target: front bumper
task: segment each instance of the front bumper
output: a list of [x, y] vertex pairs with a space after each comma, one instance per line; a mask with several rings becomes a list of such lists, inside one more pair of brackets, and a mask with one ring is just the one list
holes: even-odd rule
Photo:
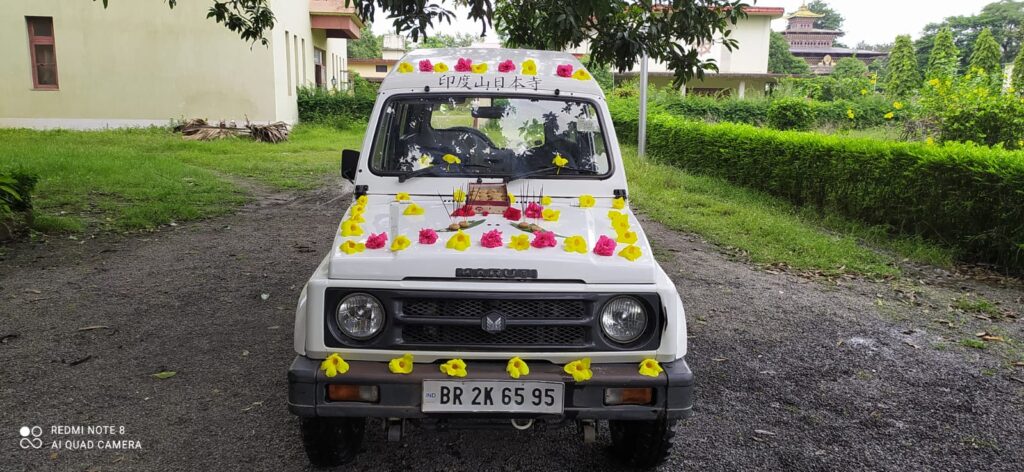
[[[297, 355], [289, 369], [289, 411], [301, 417], [453, 418], [510, 417], [524, 417], [561, 419], [652, 420], [657, 418], [682, 419], [692, 415], [694, 376], [684, 359], [662, 364], [664, 373], [655, 378], [638, 375], [638, 363], [592, 364], [593, 378], [578, 384], [559, 365], [537, 361], [530, 362], [530, 375], [520, 380], [565, 382], [564, 410], [563, 415], [471, 413], [426, 414], [421, 411], [422, 380], [447, 378], [439, 371], [438, 364], [417, 364], [413, 373], [402, 375], [390, 373], [386, 362], [349, 361], [349, 371], [329, 379], [319, 369], [320, 361]], [[327, 384], [379, 385], [379, 401], [375, 403], [327, 401]], [[654, 389], [653, 404], [604, 406], [604, 390], [608, 387], [649, 387]], [[503, 361], [467, 361], [468, 376], [459, 380], [509, 380]]]

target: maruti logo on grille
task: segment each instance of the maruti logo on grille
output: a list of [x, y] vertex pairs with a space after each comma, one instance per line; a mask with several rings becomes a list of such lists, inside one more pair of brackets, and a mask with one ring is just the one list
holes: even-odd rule
[[506, 326], [505, 316], [501, 313], [493, 312], [484, 316], [481, 320], [481, 326], [483, 330], [489, 333], [497, 333], [503, 331]]
[[538, 279], [538, 271], [535, 269], [513, 269], [491, 268], [456, 268], [455, 276], [458, 278], [476, 278], [499, 279]]

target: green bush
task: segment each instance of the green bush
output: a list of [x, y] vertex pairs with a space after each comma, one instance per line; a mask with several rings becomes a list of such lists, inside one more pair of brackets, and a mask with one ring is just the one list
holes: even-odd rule
[[[952, 143], [941, 146], [918, 143], [900, 143], [758, 128], [747, 125], [702, 123], [658, 113], [649, 119], [647, 150], [652, 158], [699, 173], [721, 177], [733, 182], [786, 198], [794, 203], [888, 227], [895, 233], [915, 234], [957, 249], [969, 260], [1001, 264], [1016, 272], [1024, 271], [1024, 163], [1024, 154], [972, 145]], [[636, 116], [615, 116], [617, 132], [623, 141], [636, 140]]]
[[682, 116], [714, 122], [722, 121], [738, 123], [763, 124], [767, 121], [769, 100], [755, 98], [743, 99], [718, 98], [703, 96], [691, 96], [683, 97], [678, 95], [664, 100], [660, 107], [675, 115]]
[[767, 115], [768, 124], [774, 128], [784, 130], [806, 130], [811, 128], [815, 122], [815, 114], [808, 100], [792, 97], [787, 97], [772, 101], [768, 108]]
[[965, 76], [952, 79], [930, 79], [922, 91], [922, 101], [925, 115], [938, 125], [939, 140], [946, 142], [950, 141], [969, 142], [1012, 149], [1024, 149], [1024, 102], [1013, 93], [1003, 93], [998, 90], [1002, 80], [1001, 76], [986, 74], [975, 68]]
[[315, 87], [300, 87], [298, 91], [298, 108], [300, 122], [312, 122], [330, 125], [340, 129], [344, 129], [355, 123], [367, 121], [373, 107], [375, 95], [355, 94], [350, 95], [344, 92], [330, 91]]
[[15, 211], [27, 211], [32, 209], [32, 202], [31, 195], [39, 178], [35, 175], [21, 171], [6, 171], [0, 170], [0, 217]]

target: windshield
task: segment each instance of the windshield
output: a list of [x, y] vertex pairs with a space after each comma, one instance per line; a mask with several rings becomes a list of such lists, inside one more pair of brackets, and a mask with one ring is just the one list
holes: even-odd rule
[[520, 177], [525, 175], [572, 179], [584, 176], [603, 176], [609, 172], [610, 164], [601, 122], [594, 106], [586, 102], [569, 99], [550, 99], [492, 96], [409, 97], [391, 100], [385, 106], [378, 126], [370, 163], [372, 171], [379, 174], [432, 177], [466, 176]]

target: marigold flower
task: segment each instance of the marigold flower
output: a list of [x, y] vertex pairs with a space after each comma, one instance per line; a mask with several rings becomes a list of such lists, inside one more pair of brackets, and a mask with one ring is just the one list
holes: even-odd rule
[[412, 372], [414, 367], [413, 356], [411, 353], [407, 353], [400, 357], [394, 358], [389, 361], [388, 367], [391, 373], [398, 374], [408, 374]]
[[503, 213], [503, 217], [511, 221], [519, 221], [522, 216], [522, 212], [517, 208], [509, 206]]
[[531, 244], [528, 235], [523, 234], [512, 236], [508, 245], [509, 248], [519, 251], [527, 250]]
[[472, 60], [467, 58], [459, 58], [456, 63], [455, 70], [457, 72], [470, 72], [472, 64]]
[[579, 204], [581, 208], [590, 208], [595, 206], [597, 200], [593, 196], [588, 194], [584, 194], [579, 196]]
[[560, 210], [555, 210], [547, 208], [542, 211], [542, 216], [545, 221], [549, 221], [554, 222], [559, 220], [560, 214]]
[[324, 371], [327, 377], [332, 378], [339, 374], [344, 374], [349, 370], [349, 366], [347, 362], [337, 354], [333, 353], [322, 362], [319, 369]]
[[506, 60], [498, 63], [498, 72], [506, 73], [514, 71], [516, 67], [512, 60]]
[[346, 254], [349, 255], [361, 252], [365, 249], [365, 244], [363, 243], [352, 240], [346, 240], [339, 246], [339, 250], [340, 250]]
[[463, 360], [455, 358], [457, 359], [452, 359], [440, 365], [440, 371], [449, 376], [456, 377], [465, 377], [467, 374], [466, 364]]
[[629, 245], [630, 244], [634, 244], [638, 239], [636, 232], [629, 230], [617, 233], [616, 242]]
[[446, 244], [446, 248], [461, 251], [465, 251], [471, 244], [469, 235], [460, 229], [452, 236], [451, 236]]
[[512, 193], [508, 193], [508, 197], [510, 205], [511, 204], [515, 204], [517, 199], [516, 198]]
[[561, 77], [568, 78], [572, 77], [573, 69], [572, 65], [568, 64], [562, 64], [557, 66], [556, 70], [556, 74]]
[[586, 240], [580, 235], [574, 235], [566, 238], [563, 244], [563, 247], [566, 252], [574, 252], [584, 254], [588, 253], [588, 245]]
[[894, 118], [894, 112], [891, 111], [887, 113], [884, 116], [885, 119], [890, 120]]
[[529, 368], [526, 362], [517, 356], [510, 359], [507, 364], [506, 370], [512, 379], [517, 379], [521, 376], [525, 376], [529, 374]]
[[367, 240], [365, 244], [367, 249], [379, 249], [384, 247], [388, 239], [387, 232], [382, 232], [378, 234], [371, 233]]
[[537, 67], [535, 61], [531, 59], [526, 59], [521, 65], [521, 73], [524, 75], [537, 75]]
[[[466, 200], [466, 193], [460, 188], [453, 190], [453, 197], [454, 201], [458, 202], [462, 202]], [[468, 215], [471, 216], [473, 215]]]
[[401, 73], [409, 73], [413, 71], [414, 69], [412, 65], [407, 62], [403, 62], [399, 64], [398, 68], [398, 72]]
[[389, 249], [393, 252], [398, 252], [406, 249], [411, 246], [411, 241], [406, 235], [400, 235], [394, 239]]
[[397, 192], [395, 196], [395, 201], [403, 201], [410, 200], [410, 196], [409, 193], [405, 192]]
[[425, 211], [423, 207], [415, 203], [410, 203], [407, 207], [403, 212], [403, 215], [411, 216], [424, 215]]
[[479, 63], [471, 65], [471, 69], [472, 73], [481, 74], [485, 73], [488, 69], [488, 65], [485, 63]]
[[568, 160], [560, 155], [559, 153], [556, 153], [551, 163], [558, 168], [556, 174], [560, 173], [560, 169], [564, 167], [568, 164]]
[[501, 231], [495, 229], [487, 232], [482, 235], [481, 240], [481, 245], [486, 248], [495, 248], [503, 246], [502, 234]]
[[535, 233], [535, 237], [531, 243], [531, 246], [538, 248], [554, 247], [557, 245], [554, 234], [553, 232], [541, 230]]
[[552, 201], [551, 197], [544, 195], [546, 196], [541, 196], [540, 203], [540, 205], [545, 206], [551, 205]]
[[642, 360], [639, 366], [639, 374], [650, 377], [657, 377], [663, 370], [658, 361], [654, 359], [649, 358]]
[[617, 197], [613, 199], [612, 203], [612, 207], [615, 209], [623, 209], [625, 206], [625, 199], [622, 197]]
[[642, 256], [642, 253], [638, 246], [633, 245], [629, 245], [620, 251], [618, 255], [630, 261], [634, 261]]
[[591, 75], [584, 69], [577, 69], [572, 75], [572, 77], [578, 80], [589, 80], [591, 79]]
[[434, 72], [443, 73], [447, 72], [449, 71], [449, 67], [443, 62], [439, 62], [439, 63], [434, 64], [433, 68]]
[[455, 155], [449, 154], [445, 154], [442, 158], [447, 164], [446, 171], [450, 170], [450, 164], [461, 164], [461, 159]]
[[420, 72], [434, 72], [434, 67], [429, 59], [419, 60], [418, 66]]
[[586, 381], [592, 378], [593, 373], [590, 367], [591, 362], [590, 358], [583, 358], [568, 363], [565, 365], [563, 370], [567, 373], [571, 375], [576, 382], [581, 382]]
[[424, 228], [419, 231], [418, 240], [420, 244], [430, 245], [434, 244], [438, 240], [438, 236], [435, 230], [430, 228]]
[[603, 256], [612, 256], [617, 245], [617, 243], [612, 239], [603, 235], [599, 237], [599, 238], [593, 250], [595, 254]]
[[360, 236], [363, 234], [363, 230], [360, 225], [356, 222], [351, 220], [342, 221], [342, 226], [341, 235], [346, 237], [351, 236]]

